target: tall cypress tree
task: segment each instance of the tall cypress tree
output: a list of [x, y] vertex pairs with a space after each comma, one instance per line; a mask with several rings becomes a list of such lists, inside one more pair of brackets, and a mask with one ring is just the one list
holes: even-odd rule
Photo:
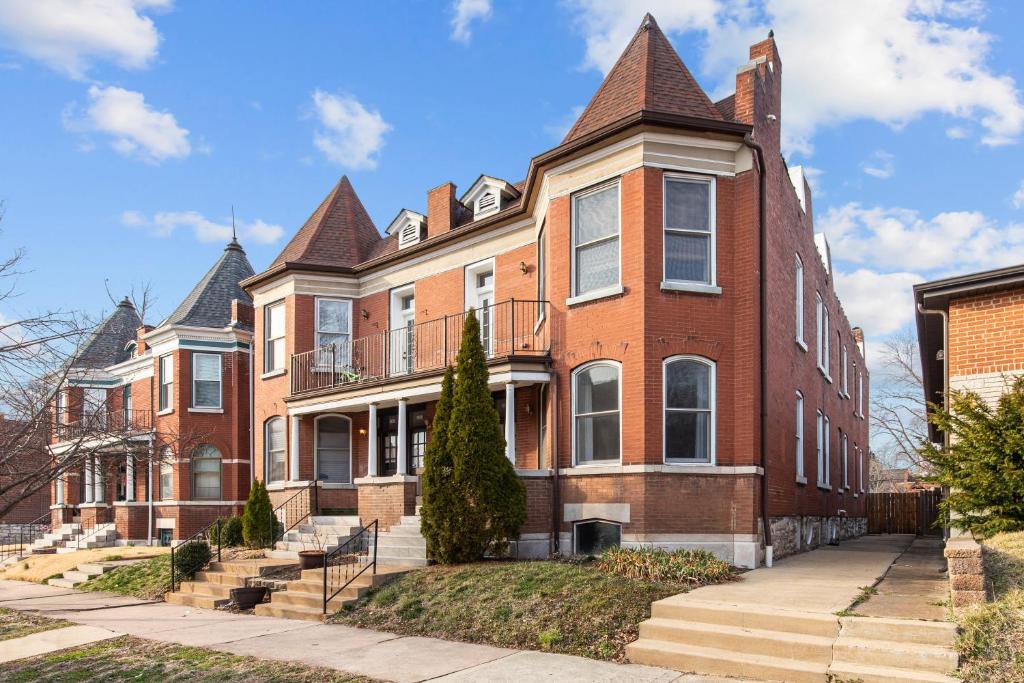
[[454, 369], [449, 365], [446, 369], [442, 383], [441, 394], [433, 420], [431, 436], [425, 452], [422, 485], [421, 530], [427, 544], [428, 556], [441, 563], [451, 563], [459, 531], [459, 522], [462, 512], [460, 504], [462, 499], [455, 490], [453, 464], [449, 447], [448, 432], [452, 409], [454, 389]]
[[482, 558], [488, 548], [503, 549], [509, 541], [515, 539], [526, 516], [526, 488], [515, 474], [513, 466], [505, 456], [505, 440], [488, 386], [488, 373], [478, 320], [471, 309], [466, 313], [461, 344], [457, 359], [457, 372], [447, 434], [447, 446], [453, 466], [455, 494], [460, 496], [461, 518], [458, 529], [457, 545], [452, 548], [451, 560], [457, 562], [475, 561]]

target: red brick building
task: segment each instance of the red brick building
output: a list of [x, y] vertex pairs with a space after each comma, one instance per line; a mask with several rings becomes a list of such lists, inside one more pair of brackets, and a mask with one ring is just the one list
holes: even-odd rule
[[278, 503], [317, 480], [320, 509], [344, 510], [388, 529], [415, 514], [420, 470], [444, 367], [454, 359], [466, 308], [477, 310], [510, 459], [528, 488], [530, 512], [517, 549], [520, 556], [593, 551], [611, 543], [707, 548], [739, 566], [757, 566], [770, 544], [777, 556], [866, 531], [867, 378], [862, 333], [849, 324], [835, 293], [827, 242], [813, 231], [811, 192], [799, 168], [787, 168], [780, 152], [782, 64], [772, 36], [750, 48], [749, 61], [738, 70], [735, 94], [712, 103], [649, 15], [561, 145], [530, 159], [525, 180], [514, 183], [483, 174], [461, 197], [450, 182], [427, 191], [425, 212], [402, 208], [381, 238], [347, 178], [340, 180], [268, 269], [243, 281], [255, 309], [253, 467]]
[[[115, 530], [117, 543], [167, 543], [187, 537], [218, 517], [240, 513], [250, 489], [250, 360], [253, 325], [251, 299], [238, 283], [254, 272], [241, 246], [233, 239], [215, 264], [169, 317], [156, 327], [144, 326], [132, 304], [125, 298], [75, 355], [64, 386], [57, 394], [51, 452], [73, 460], [75, 467], [51, 486], [53, 527], [79, 523], [86, 534], [101, 529]], [[109, 541], [115, 534], [103, 534]]]

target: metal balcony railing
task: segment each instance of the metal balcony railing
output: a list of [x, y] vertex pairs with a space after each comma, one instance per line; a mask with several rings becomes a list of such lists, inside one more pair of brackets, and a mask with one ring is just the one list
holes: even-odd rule
[[[392, 378], [399, 378], [418, 372], [438, 370], [454, 363], [460, 346], [465, 313], [459, 313], [396, 329], [389, 330], [345, 342], [324, 346], [291, 356], [291, 393], [295, 395]], [[546, 320], [548, 313], [546, 301], [509, 299], [505, 301], [474, 309], [481, 326], [481, 339], [488, 359], [522, 356], [544, 356], [550, 352], [549, 326]]]
[[73, 441], [81, 439], [101, 438], [108, 435], [120, 435], [151, 431], [153, 427], [153, 420], [152, 411], [141, 409], [124, 409], [107, 411], [103, 407], [72, 423], [62, 424], [59, 420], [55, 427], [56, 441]]

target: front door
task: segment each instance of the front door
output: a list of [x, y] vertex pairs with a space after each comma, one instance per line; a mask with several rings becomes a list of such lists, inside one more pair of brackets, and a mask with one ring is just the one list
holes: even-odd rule
[[381, 476], [391, 476], [397, 474], [398, 452], [398, 418], [397, 409], [379, 411], [377, 431], [378, 435], [378, 471]]
[[489, 357], [493, 354], [494, 348], [493, 312], [494, 292], [494, 275], [493, 266], [472, 267], [468, 273], [466, 308], [473, 308], [479, 321], [481, 340], [485, 353]]
[[391, 306], [389, 344], [389, 375], [405, 374], [415, 370], [415, 301], [414, 290], [410, 287], [392, 291]]

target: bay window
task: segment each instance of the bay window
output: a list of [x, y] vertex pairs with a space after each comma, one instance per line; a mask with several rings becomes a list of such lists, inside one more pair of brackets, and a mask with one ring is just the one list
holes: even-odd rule
[[285, 366], [285, 307], [283, 301], [264, 306], [264, 372], [266, 373], [284, 370]]
[[158, 408], [161, 411], [169, 410], [173, 408], [173, 378], [174, 360], [173, 355], [168, 354], [159, 358], [159, 385]]
[[715, 219], [714, 204], [714, 180], [710, 178], [665, 174], [664, 179], [664, 279], [666, 283], [690, 283], [713, 286], [715, 277], [714, 255], [715, 251], [714, 238]]
[[222, 388], [221, 353], [206, 353], [192, 352], [192, 396], [191, 407], [201, 409], [220, 409], [222, 405]]
[[192, 487], [192, 500], [221, 500], [221, 473], [222, 457], [219, 449], [209, 444], [202, 444], [193, 451], [191, 465]]
[[715, 364], [703, 358], [684, 356], [666, 359], [663, 370], [664, 392], [664, 458], [666, 462], [697, 463], [712, 463], [714, 459], [715, 405]]
[[617, 462], [620, 458], [620, 366], [611, 362], [600, 361], [578, 368], [573, 375], [573, 392], [574, 454], [576, 465], [606, 462]]
[[351, 301], [343, 299], [316, 298], [316, 347], [321, 350], [322, 357], [317, 362], [329, 365], [332, 361], [329, 348], [325, 348], [333, 345], [333, 362], [342, 366], [347, 365], [350, 357], [348, 343], [351, 337]]
[[619, 182], [615, 182], [575, 194], [572, 201], [573, 296], [598, 293], [618, 287], [620, 283], [620, 209]]

